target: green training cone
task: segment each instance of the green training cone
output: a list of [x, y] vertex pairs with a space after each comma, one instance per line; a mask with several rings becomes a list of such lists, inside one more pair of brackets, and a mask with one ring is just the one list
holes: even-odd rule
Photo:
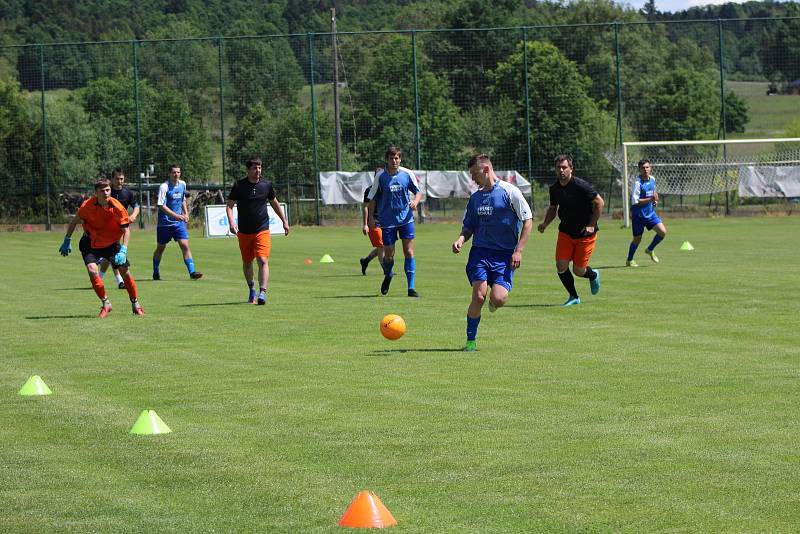
[[328, 254], [326, 254], [320, 259], [320, 263], [334, 263], [334, 261], [332, 257]]
[[694, 248], [690, 242], [688, 241], [684, 241], [681, 246], [679, 250], [685, 251], [689, 251], [694, 250]]
[[130, 431], [131, 434], [147, 435], [156, 434], [163, 434], [172, 432], [171, 430], [157, 414], [154, 410], [143, 410]]
[[19, 395], [27, 396], [50, 395], [53, 393], [39, 375], [35, 375], [30, 377], [18, 392]]

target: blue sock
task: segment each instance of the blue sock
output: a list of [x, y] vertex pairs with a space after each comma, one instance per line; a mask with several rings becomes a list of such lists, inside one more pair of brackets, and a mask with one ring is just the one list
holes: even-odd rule
[[394, 260], [393, 259], [391, 260], [385, 260], [382, 264], [382, 266], [385, 276], [393, 276], [392, 272], [394, 264]]
[[153, 259], [152, 264], [153, 262], [153, 272], [155, 273], [159, 273], [160, 260]]
[[406, 258], [404, 262], [404, 268], [406, 275], [409, 289], [414, 289], [415, 279], [415, 269], [416, 265], [415, 258], [413, 257], [411, 258]]
[[638, 243], [631, 242], [629, 247], [628, 258], [627, 256], [627, 261], [629, 261], [633, 260], [634, 255], [638, 247]]
[[195, 270], [194, 263], [192, 258], [187, 258], [189, 259], [184, 259], [184, 262], [188, 271], [190, 275], [195, 272]]
[[466, 331], [467, 335], [467, 340], [472, 341], [476, 340], [477, 333], [478, 327], [481, 319], [481, 315], [475, 318], [472, 318], [467, 315], [466, 323], [467, 323]]
[[652, 251], [663, 239], [660, 235], [656, 234], [653, 239], [651, 243], [648, 247], [648, 250]]

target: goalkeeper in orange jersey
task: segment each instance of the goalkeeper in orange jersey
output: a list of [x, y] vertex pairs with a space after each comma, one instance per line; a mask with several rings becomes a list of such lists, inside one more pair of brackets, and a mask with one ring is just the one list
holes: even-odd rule
[[97, 266], [105, 257], [114, 268], [119, 270], [130, 298], [133, 315], [145, 315], [139, 301], [135, 282], [129, 270], [129, 263], [127, 259], [127, 247], [130, 236], [129, 219], [127, 211], [122, 204], [111, 196], [111, 186], [109, 180], [102, 178], [94, 183], [95, 195], [83, 202], [67, 229], [63, 242], [59, 249], [62, 256], [67, 256], [71, 251], [71, 237], [78, 223], [82, 223], [89, 237], [81, 240], [80, 249], [93, 289], [101, 301], [99, 317], [104, 318], [111, 312], [112, 308]]

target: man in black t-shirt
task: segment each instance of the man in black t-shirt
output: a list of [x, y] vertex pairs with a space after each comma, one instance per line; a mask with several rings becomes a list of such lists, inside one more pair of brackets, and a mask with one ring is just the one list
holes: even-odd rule
[[558, 180], [549, 188], [550, 202], [543, 221], [537, 228], [541, 234], [558, 214], [560, 221], [556, 252], [556, 266], [559, 278], [570, 295], [563, 306], [573, 306], [581, 302], [575, 288], [574, 279], [568, 267], [571, 261], [575, 275], [589, 279], [591, 294], [597, 294], [600, 289], [600, 273], [589, 266], [589, 260], [594, 249], [598, 228], [597, 224], [604, 205], [603, 199], [596, 191], [590, 182], [574, 176], [572, 159], [567, 155], [556, 156], [554, 163]]
[[[132, 225], [140, 213], [140, 206], [137, 194], [125, 185], [125, 171], [120, 167], [116, 167], [112, 173], [111, 186], [111, 197], [117, 199], [123, 206], [126, 210], [132, 207], [132, 210], [129, 215], [129, 220]], [[125, 289], [125, 284], [119, 270], [115, 267], [113, 270], [119, 289]], [[108, 269], [109, 263], [108, 259], [104, 259], [100, 266], [100, 276], [102, 277]]]
[[[285, 235], [289, 234], [289, 225], [274, 191], [272, 184], [261, 176], [262, 162], [260, 158], [252, 157], [247, 162], [247, 177], [234, 183], [226, 204], [226, 209], [230, 232], [237, 236], [242, 259], [244, 276], [248, 286], [248, 303], [266, 305], [269, 273], [268, 263], [271, 247], [271, 239], [269, 227], [268, 201], [283, 224]], [[254, 283], [254, 274], [252, 262], [255, 258], [259, 267], [259, 290], [257, 298]], [[233, 217], [233, 206], [237, 206], [238, 220]]]

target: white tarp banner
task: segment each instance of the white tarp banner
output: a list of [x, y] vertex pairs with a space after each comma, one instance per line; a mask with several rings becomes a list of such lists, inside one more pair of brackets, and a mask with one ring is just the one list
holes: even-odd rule
[[739, 166], [739, 197], [800, 197], [800, 166]]
[[[334, 172], [320, 172], [320, 186], [323, 203], [327, 205], [336, 204], [362, 203], [364, 190], [371, 185], [374, 179], [374, 172]], [[425, 198], [468, 198], [477, 187], [467, 171], [418, 171], [413, 171]], [[495, 171], [498, 177], [519, 187], [523, 194], [529, 197], [531, 193], [530, 183], [516, 171]]]

